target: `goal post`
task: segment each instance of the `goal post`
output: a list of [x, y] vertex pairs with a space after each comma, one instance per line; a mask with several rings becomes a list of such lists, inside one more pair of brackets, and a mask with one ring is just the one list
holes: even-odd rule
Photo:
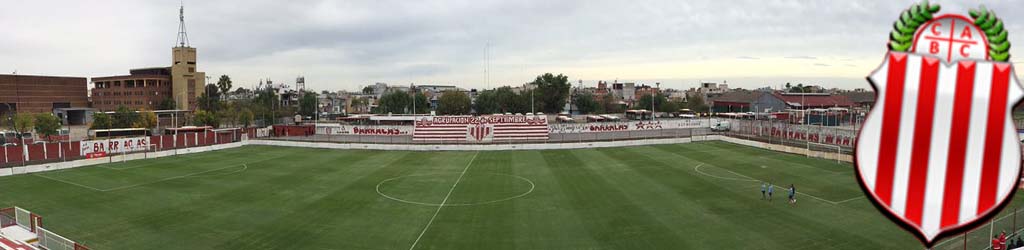
[[[831, 159], [835, 159], [837, 164], [842, 164], [841, 157], [843, 154], [843, 150], [841, 146], [836, 145], [819, 143], [811, 142], [806, 142], [806, 150], [807, 148], [806, 157], [813, 157]], [[830, 153], [833, 157], [829, 157]]]

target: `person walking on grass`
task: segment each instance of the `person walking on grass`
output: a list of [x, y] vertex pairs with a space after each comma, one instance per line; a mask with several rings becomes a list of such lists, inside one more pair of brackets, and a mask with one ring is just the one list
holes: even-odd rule
[[770, 202], [772, 201], [772, 197], [774, 189], [774, 185], [773, 185], [770, 183], [768, 183], [767, 194], [768, 201]]
[[762, 196], [762, 200], [767, 200], [766, 192], [767, 190], [767, 184], [768, 183], [762, 182], [761, 188]]
[[791, 204], [795, 204], [796, 202], [795, 194], [796, 194], [795, 186], [792, 183], [789, 188], [789, 203]]

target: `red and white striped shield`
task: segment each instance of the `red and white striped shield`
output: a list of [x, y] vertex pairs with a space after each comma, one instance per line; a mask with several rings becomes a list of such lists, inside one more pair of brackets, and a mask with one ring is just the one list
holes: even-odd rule
[[493, 131], [494, 127], [493, 124], [479, 124], [475, 125], [471, 125], [467, 126], [467, 141], [476, 142], [490, 142], [493, 138]]
[[1008, 202], [1020, 179], [1021, 161], [1020, 141], [1011, 120], [1010, 111], [1024, 94], [1009, 63], [967, 59], [947, 63], [938, 57], [899, 52], [889, 52], [885, 61], [868, 78], [877, 93], [877, 103], [865, 121], [856, 146], [856, 167], [859, 182], [876, 205], [891, 218], [912, 232], [929, 246], [938, 238], [974, 227], [990, 218]]

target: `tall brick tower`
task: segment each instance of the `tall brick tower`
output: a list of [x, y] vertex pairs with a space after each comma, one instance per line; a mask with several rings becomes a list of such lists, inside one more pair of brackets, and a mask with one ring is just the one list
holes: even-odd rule
[[179, 29], [177, 39], [176, 46], [172, 48], [172, 56], [171, 77], [173, 89], [172, 94], [177, 109], [182, 110], [195, 110], [197, 107], [196, 99], [205, 92], [205, 72], [198, 72], [196, 69], [196, 49], [190, 46], [184, 21], [184, 9], [182, 4], [179, 13]]

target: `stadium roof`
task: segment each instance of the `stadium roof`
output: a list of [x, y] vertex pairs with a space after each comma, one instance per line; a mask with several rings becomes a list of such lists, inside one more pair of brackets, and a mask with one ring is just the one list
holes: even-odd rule
[[783, 94], [779, 92], [772, 92], [772, 95], [788, 104], [786, 105], [797, 107], [825, 107], [848, 106], [853, 106], [856, 104], [845, 96], [839, 95], [817, 94]]

